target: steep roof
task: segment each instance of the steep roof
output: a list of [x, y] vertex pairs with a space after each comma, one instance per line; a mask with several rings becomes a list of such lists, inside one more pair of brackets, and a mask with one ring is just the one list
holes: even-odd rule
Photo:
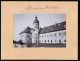
[[[42, 28], [39, 29], [39, 34], [47, 33], [52, 32], [63, 30], [66, 30], [66, 21], [59, 23], [49, 26]], [[23, 30], [19, 35], [24, 33], [28, 33], [32, 34], [31, 31], [31, 30], [35, 30], [32, 28], [30, 28], [29, 26]]]
[[30, 33], [31, 34], [30, 30], [32, 29], [28, 26], [28, 27], [23, 30], [19, 35], [25, 33]]
[[58, 23], [54, 25], [49, 26], [42, 28], [40, 28], [40, 33], [39, 31], [40, 34], [52, 32], [63, 30], [66, 30], [66, 21], [63, 22], [59, 23]]

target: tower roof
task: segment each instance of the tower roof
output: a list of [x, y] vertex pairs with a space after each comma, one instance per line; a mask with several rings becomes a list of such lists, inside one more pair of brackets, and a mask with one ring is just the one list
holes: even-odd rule
[[24, 33], [28, 33], [31, 34], [31, 28], [29, 26], [23, 30], [19, 35]]
[[38, 18], [37, 20], [38, 17], [36, 15], [34, 22], [32, 23], [39, 23]]

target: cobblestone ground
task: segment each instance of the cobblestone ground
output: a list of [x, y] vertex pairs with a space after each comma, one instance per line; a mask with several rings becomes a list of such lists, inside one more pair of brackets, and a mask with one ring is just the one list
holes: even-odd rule
[[66, 47], [66, 44], [32, 44], [32, 47]]

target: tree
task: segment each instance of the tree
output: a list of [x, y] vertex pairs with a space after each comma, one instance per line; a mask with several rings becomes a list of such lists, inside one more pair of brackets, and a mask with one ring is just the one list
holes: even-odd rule
[[17, 41], [13, 40], [13, 43], [17, 43]]
[[24, 44], [21, 39], [20, 41], [19, 39], [18, 43], [22, 45]]

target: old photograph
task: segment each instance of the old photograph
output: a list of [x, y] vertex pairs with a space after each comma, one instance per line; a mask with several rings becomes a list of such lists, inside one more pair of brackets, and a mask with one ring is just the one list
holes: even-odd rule
[[54, 14], [56, 13], [50, 14], [45, 14], [47, 13], [42, 14], [38, 13], [40, 14], [26, 14], [28, 13], [23, 14], [19, 14], [15, 13], [14, 15], [13, 13], [13, 46], [14, 48], [19, 47], [52, 47], [50, 48], [54, 47], [52, 48], [57, 47], [65, 47], [66, 49], [66, 14], [62, 14], [64, 13], [60, 14]]

